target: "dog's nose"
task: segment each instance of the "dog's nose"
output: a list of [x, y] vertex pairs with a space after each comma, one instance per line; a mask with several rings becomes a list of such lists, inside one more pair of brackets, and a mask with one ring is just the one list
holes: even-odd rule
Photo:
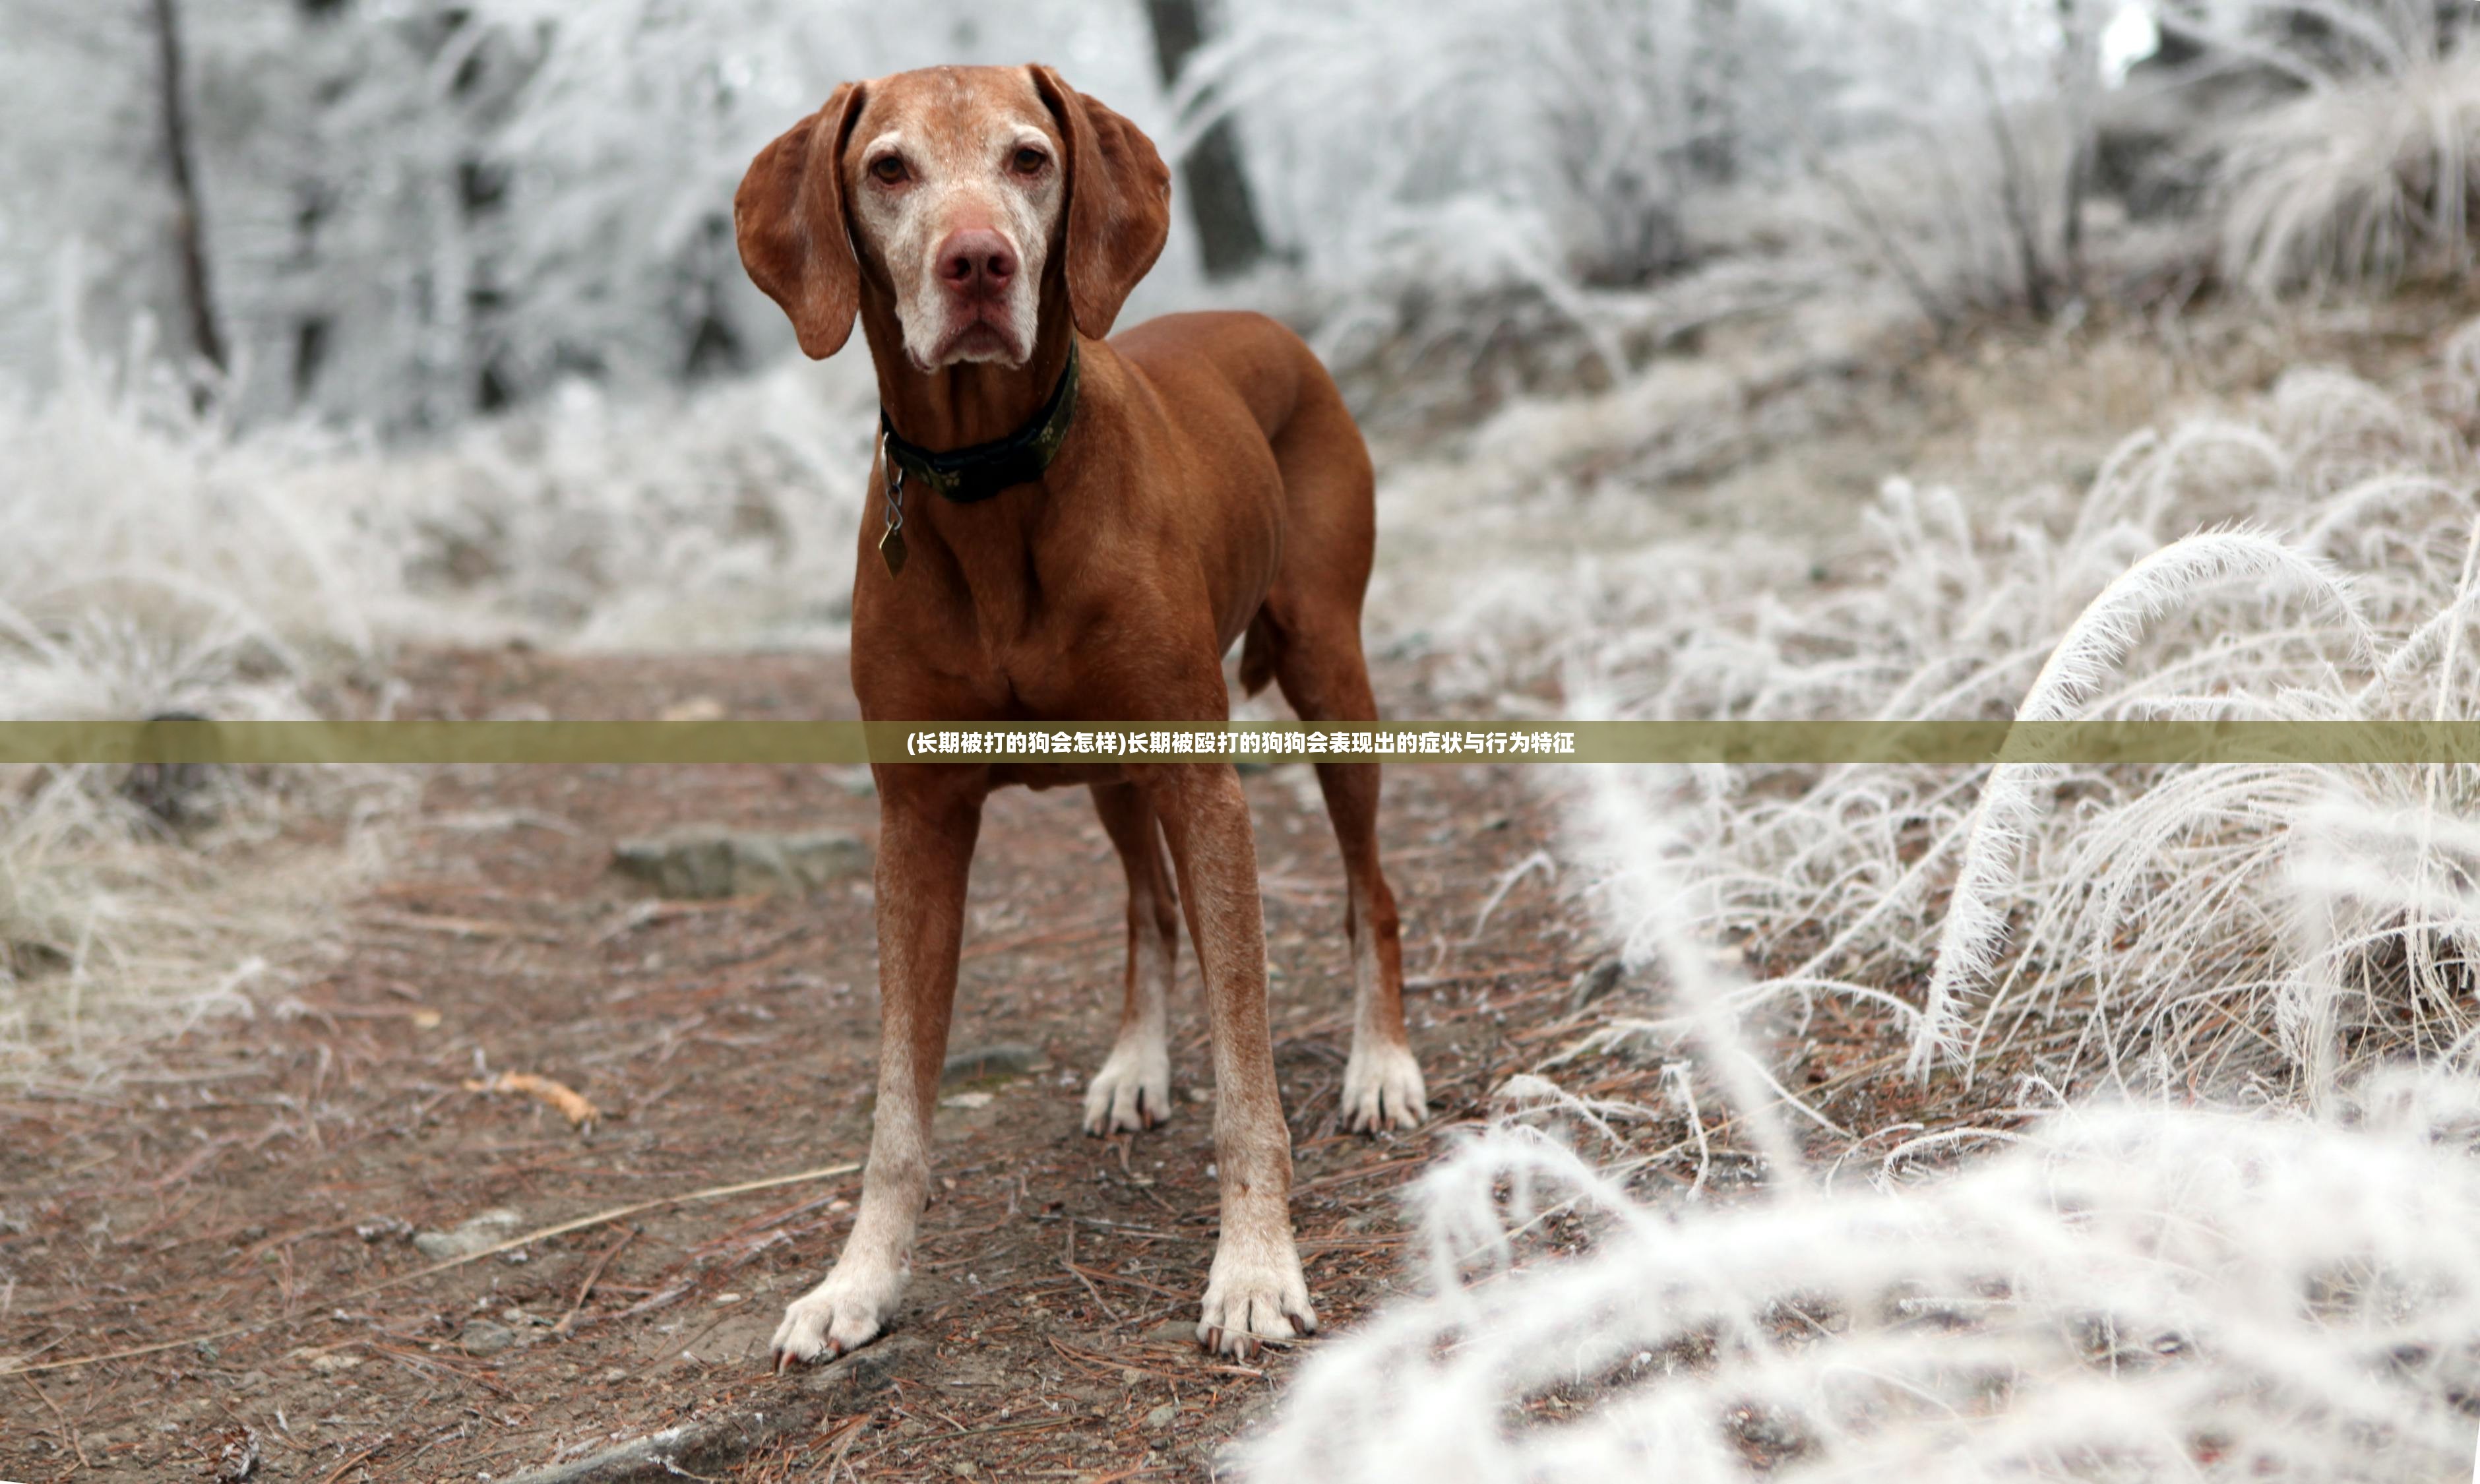
[[968, 298], [993, 297], [1004, 291], [1012, 282], [1020, 265], [1015, 250], [999, 233], [987, 229], [969, 229], [952, 233], [941, 246], [938, 256], [938, 274], [950, 290]]

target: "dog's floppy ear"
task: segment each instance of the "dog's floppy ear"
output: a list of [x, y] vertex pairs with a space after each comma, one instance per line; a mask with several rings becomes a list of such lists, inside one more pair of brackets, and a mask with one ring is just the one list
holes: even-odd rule
[[794, 326], [802, 351], [814, 359], [831, 356], [849, 337], [859, 304], [859, 267], [846, 226], [841, 171], [842, 146], [865, 95], [862, 84], [840, 84], [819, 111], [797, 123], [760, 152], [742, 180], [734, 201], [736, 235], [743, 265], [754, 282], [785, 310]]
[[1169, 234], [1170, 173], [1150, 138], [1116, 112], [1072, 91], [1049, 66], [1030, 65], [1032, 81], [1059, 125], [1067, 145], [1066, 179], [1068, 188], [1065, 275], [1075, 328], [1092, 339], [1105, 336], [1127, 296], [1159, 256]]

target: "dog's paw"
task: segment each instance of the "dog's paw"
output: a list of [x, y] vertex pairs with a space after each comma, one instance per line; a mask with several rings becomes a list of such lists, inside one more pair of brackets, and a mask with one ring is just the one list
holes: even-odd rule
[[848, 1261], [840, 1263], [824, 1282], [788, 1305], [772, 1340], [775, 1370], [780, 1373], [793, 1363], [831, 1362], [869, 1342], [882, 1333], [902, 1294], [906, 1276], [901, 1269], [877, 1269]]
[[1415, 1129], [1427, 1118], [1426, 1085], [1417, 1061], [1408, 1046], [1382, 1044], [1355, 1046], [1346, 1064], [1340, 1107], [1346, 1127], [1355, 1133], [1376, 1133], [1390, 1129]]
[[1089, 1134], [1101, 1135], [1122, 1132], [1142, 1132], [1167, 1121], [1172, 1108], [1168, 1049], [1161, 1045], [1134, 1046], [1124, 1042], [1115, 1048], [1089, 1084], [1085, 1097], [1084, 1127]]
[[1210, 1352], [1245, 1362], [1264, 1340], [1283, 1341], [1315, 1333], [1317, 1323], [1297, 1254], [1287, 1237], [1277, 1248], [1253, 1258], [1243, 1258], [1227, 1243], [1218, 1250], [1210, 1273], [1197, 1333], [1200, 1344]]

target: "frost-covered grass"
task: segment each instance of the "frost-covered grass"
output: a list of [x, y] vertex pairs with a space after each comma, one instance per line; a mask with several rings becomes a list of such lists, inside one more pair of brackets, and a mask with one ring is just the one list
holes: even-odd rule
[[[1534, 1080], [1507, 1088], [1521, 1106], [1441, 1161], [1416, 1192], [1420, 1290], [1317, 1355], [1246, 1458], [1262, 1479], [2449, 1479], [2470, 1470], [2480, 1169], [2473, 1161], [2480, 779], [2465, 768], [1589, 768], [1541, 777], [1568, 806], [1567, 875], [1651, 995], [1570, 1055], [1661, 1056], [1675, 1108], [1585, 1107]], [[1472, 537], [1563, 529], [1569, 550], [1510, 541], [1498, 583], [1390, 573], [1451, 694], [1513, 710], [1640, 717], [2105, 716], [2471, 717], [2480, 488], [2467, 442], [2480, 411], [2480, 325], [2437, 340], [2424, 365], [2381, 386], [2335, 369], [2300, 365], [2262, 392], [2128, 436], [2079, 479], [1887, 483], [1856, 521], [1690, 530], [1659, 506], [1688, 494], [1628, 480], [1661, 446], [1628, 418], [1734, 406], [1732, 378], [1625, 388], [1592, 406], [1518, 408], [1473, 436]], [[1879, 1024], [1927, 1086], [1896, 1101], [1944, 1122], [1833, 1130], [1788, 1106], [1769, 1013], [1830, 1000], [1843, 1025]], [[1650, 1161], [1599, 1131], [1679, 1113], [1692, 1132]], [[1709, 1137], [1753, 1159], [1765, 1184], [1723, 1197], [1706, 1178]], [[1459, 489], [1441, 465], [1398, 472], [1389, 506]]]
[[0, 403], [0, 517], [12, 534], [0, 562], [0, 716], [140, 716], [183, 709], [223, 717], [299, 715], [352, 705], [339, 688], [376, 686], [390, 646], [402, 640], [496, 642], [513, 637], [580, 645], [678, 648], [716, 642], [746, 646], [833, 637], [842, 624], [870, 426], [866, 367], [839, 361], [824, 369], [798, 363], [688, 397], [614, 402], [577, 382], [539, 408], [479, 424], [434, 445], [388, 446], [295, 423], [235, 430], [173, 387], [83, 363], [51, 394]]
[[474, 427], [440, 447], [368, 460], [349, 475], [367, 482], [352, 498], [358, 536], [389, 556], [390, 612], [378, 625], [396, 636], [497, 638], [512, 633], [580, 648], [761, 647], [836, 639], [845, 624], [876, 402], [866, 359], [850, 355], [820, 365], [789, 360], [764, 375], [682, 398], [612, 399], [574, 382], [542, 407]]
[[[0, 720], [128, 718], [181, 712], [219, 718], [385, 715], [394, 702], [389, 660], [400, 643], [533, 641], [593, 647], [749, 646], [832, 639], [842, 626], [870, 424], [866, 365], [795, 366], [684, 398], [614, 404], [582, 387], [426, 448], [393, 448], [298, 424], [233, 430], [216, 408], [196, 409], [182, 386], [70, 355], [68, 376], [50, 394], [0, 404]], [[0, 770], [0, 1067], [116, 1045], [209, 1007], [240, 1008], [273, 988], [320, 927], [321, 912], [371, 864], [413, 791], [409, 777], [385, 769], [220, 770], [169, 823], [133, 794], [125, 769], [82, 765]], [[286, 836], [303, 820], [332, 822], [313, 846]]]
[[2468, 1477], [2477, 1419], [2468, 1407], [2480, 1370], [2480, 1261], [2467, 1236], [2480, 1194], [2469, 1080], [2430, 1077], [2372, 1087], [2358, 1123], [2183, 1107], [2081, 1106], [2048, 1111], [2008, 1145], [1951, 1175], [1914, 1181], [1870, 1167], [1730, 1207], [1647, 1200], [1618, 1176], [1522, 1122], [1493, 1128], [1422, 1177], [1411, 1203], [1424, 1237], [1420, 1291], [1321, 1348], [1301, 1370], [1276, 1424], [1245, 1448], [1245, 1477], [1319, 1484], [1563, 1484], [1624, 1478], [1712, 1484], [1735, 1481], [2241, 1480], [2445, 1481]]
[[[1518, 464], [1474, 520], [1503, 520], [1511, 534], [1495, 582], [1436, 579], [1466, 601], [1445, 608], [1424, 572], [1388, 574], [1390, 596], [1434, 608], [1418, 639], [1442, 653], [1442, 683], [1476, 700], [1610, 716], [1803, 718], [2177, 716], [2455, 718], [2470, 715], [2474, 476], [2464, 435], [2480, 402], [2469, 330], [2408, 385], [2384, 391], [2335, 369], [2298, 368], [2228, 416], [2171, 424], [2126, 438], [2082, 482], [1972, 490], [1891, 481], [1838, 541], [1832, 512], [1770, 529], [1657, 534], [1664, 497], [1638, 491], [1632, 515], [1626, 476], [1581, 482], [1557, 458], [1528, 483]], [[2006, 768], [1993, 778], [1935, 768], [1633, 770], [1623, 786], [1691, 820], [1689, 881], [1703, 926], [1780, 974], [1746, 998], [1798, 1001], [1855, 985], [1917, 1006], [1916, 1067], [2005, 1055], [2068, 1086], [2248, 1085], [2282, 1099], [2310, 1094], [2329, 1070], [2400, 1054], [2441, 1054], [2479, 1020], [2461, 965], [2475, 932], [2459, 837], [2419, 821], [2464, 819], [2480, 795], [2467, 769], [2231, 766], [2193, 769]], [[1624, 861], [1636, 847], [1589, 801], [1575, 813], [1580, 859]], [[1574, 435], [1545, 407], [1500, 420], [1541, 436]], [[1473, 464], [1489, 470], [1496, 430], [1476, 437]], [[1617, 914], [1614, 936], [1639, 943], [1642, 924]]]
[[2328, 17], [2345, 41], [2317, 54], [2297, 46], [2273, 49], [2270, 60], [2298, 78], [2304, 91], [2225, 126], [2216, 167], [2223, 273], [2262, 295], [2391, 281], [2407, 274], [2449, 274], [2468, 269], [2474, 176], [2480, 169], [2480, 54], [2441, 29], [2437, 6], [2401, 0], [2363, 0], [2360, 4], [2302, 5], [2301, 13]]

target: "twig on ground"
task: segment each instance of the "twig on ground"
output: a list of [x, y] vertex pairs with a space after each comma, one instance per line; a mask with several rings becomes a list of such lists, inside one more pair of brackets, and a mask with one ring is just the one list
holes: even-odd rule
[[81, 1440], [75, 1426], [41, 1388], [29, 1378], [20, 1373], [20, 1379], [34, 1393], [59, 1422], [69, 1445], [81, 1467], [90, 1469], [93, 1467], [84, 1452]]
[[[646, 1211], [854, 1173], [863, 1167], [858, 1160], [837, 1165], [663, 1197], [612, 1209], [533, 1231], [481, 1249], [358, 1288], [316, 1306], [310, 1316], [386, 1289], [409, 1283], [551, 1237], [588, 1229]], [[25, 1376], [49, 1371], [80, 1368], [105, 1362], [166, 1352], [182, 1346], [253, 1334], [297, 1323], [304, 1315], [293, 1315], [229, 1327], [205, 1334], [34, 1366], [16, 1364], [0, 1370], [0, 1375]]]
[[1074, 1261], [1075, 1226], [1072, 1223], [1064, 1226], [1064, 1252], [1061, 1265], [1076, 1278], [1096, 1303], [1110, 1318], [1115, 1325], [1124, 1323], [1124, 1317], [1115, 1307], [1111, 1305], [1092, 1280]]
[[1118, 1284], [1185, 1303], [1189, 1296], [1172, 1289], [1125, 1275], [1072, 1263], [1068, 1265], [1081, 1277]]
[[640, 1228], [633, 1227], [596, 1261], [584, 1279], [570, 1308], [553, 1327], [554, 1334], [566, 1335], [608, 1263], [639, 1234]]
[[394, 1440], [391, 1435], [382, 1437], [379, 1442], [364, 1451], [346, 1460], [322, 1478], [319, 1484], [336, 1484], [348, 1471], [371, 1459], [386, 1448]]

